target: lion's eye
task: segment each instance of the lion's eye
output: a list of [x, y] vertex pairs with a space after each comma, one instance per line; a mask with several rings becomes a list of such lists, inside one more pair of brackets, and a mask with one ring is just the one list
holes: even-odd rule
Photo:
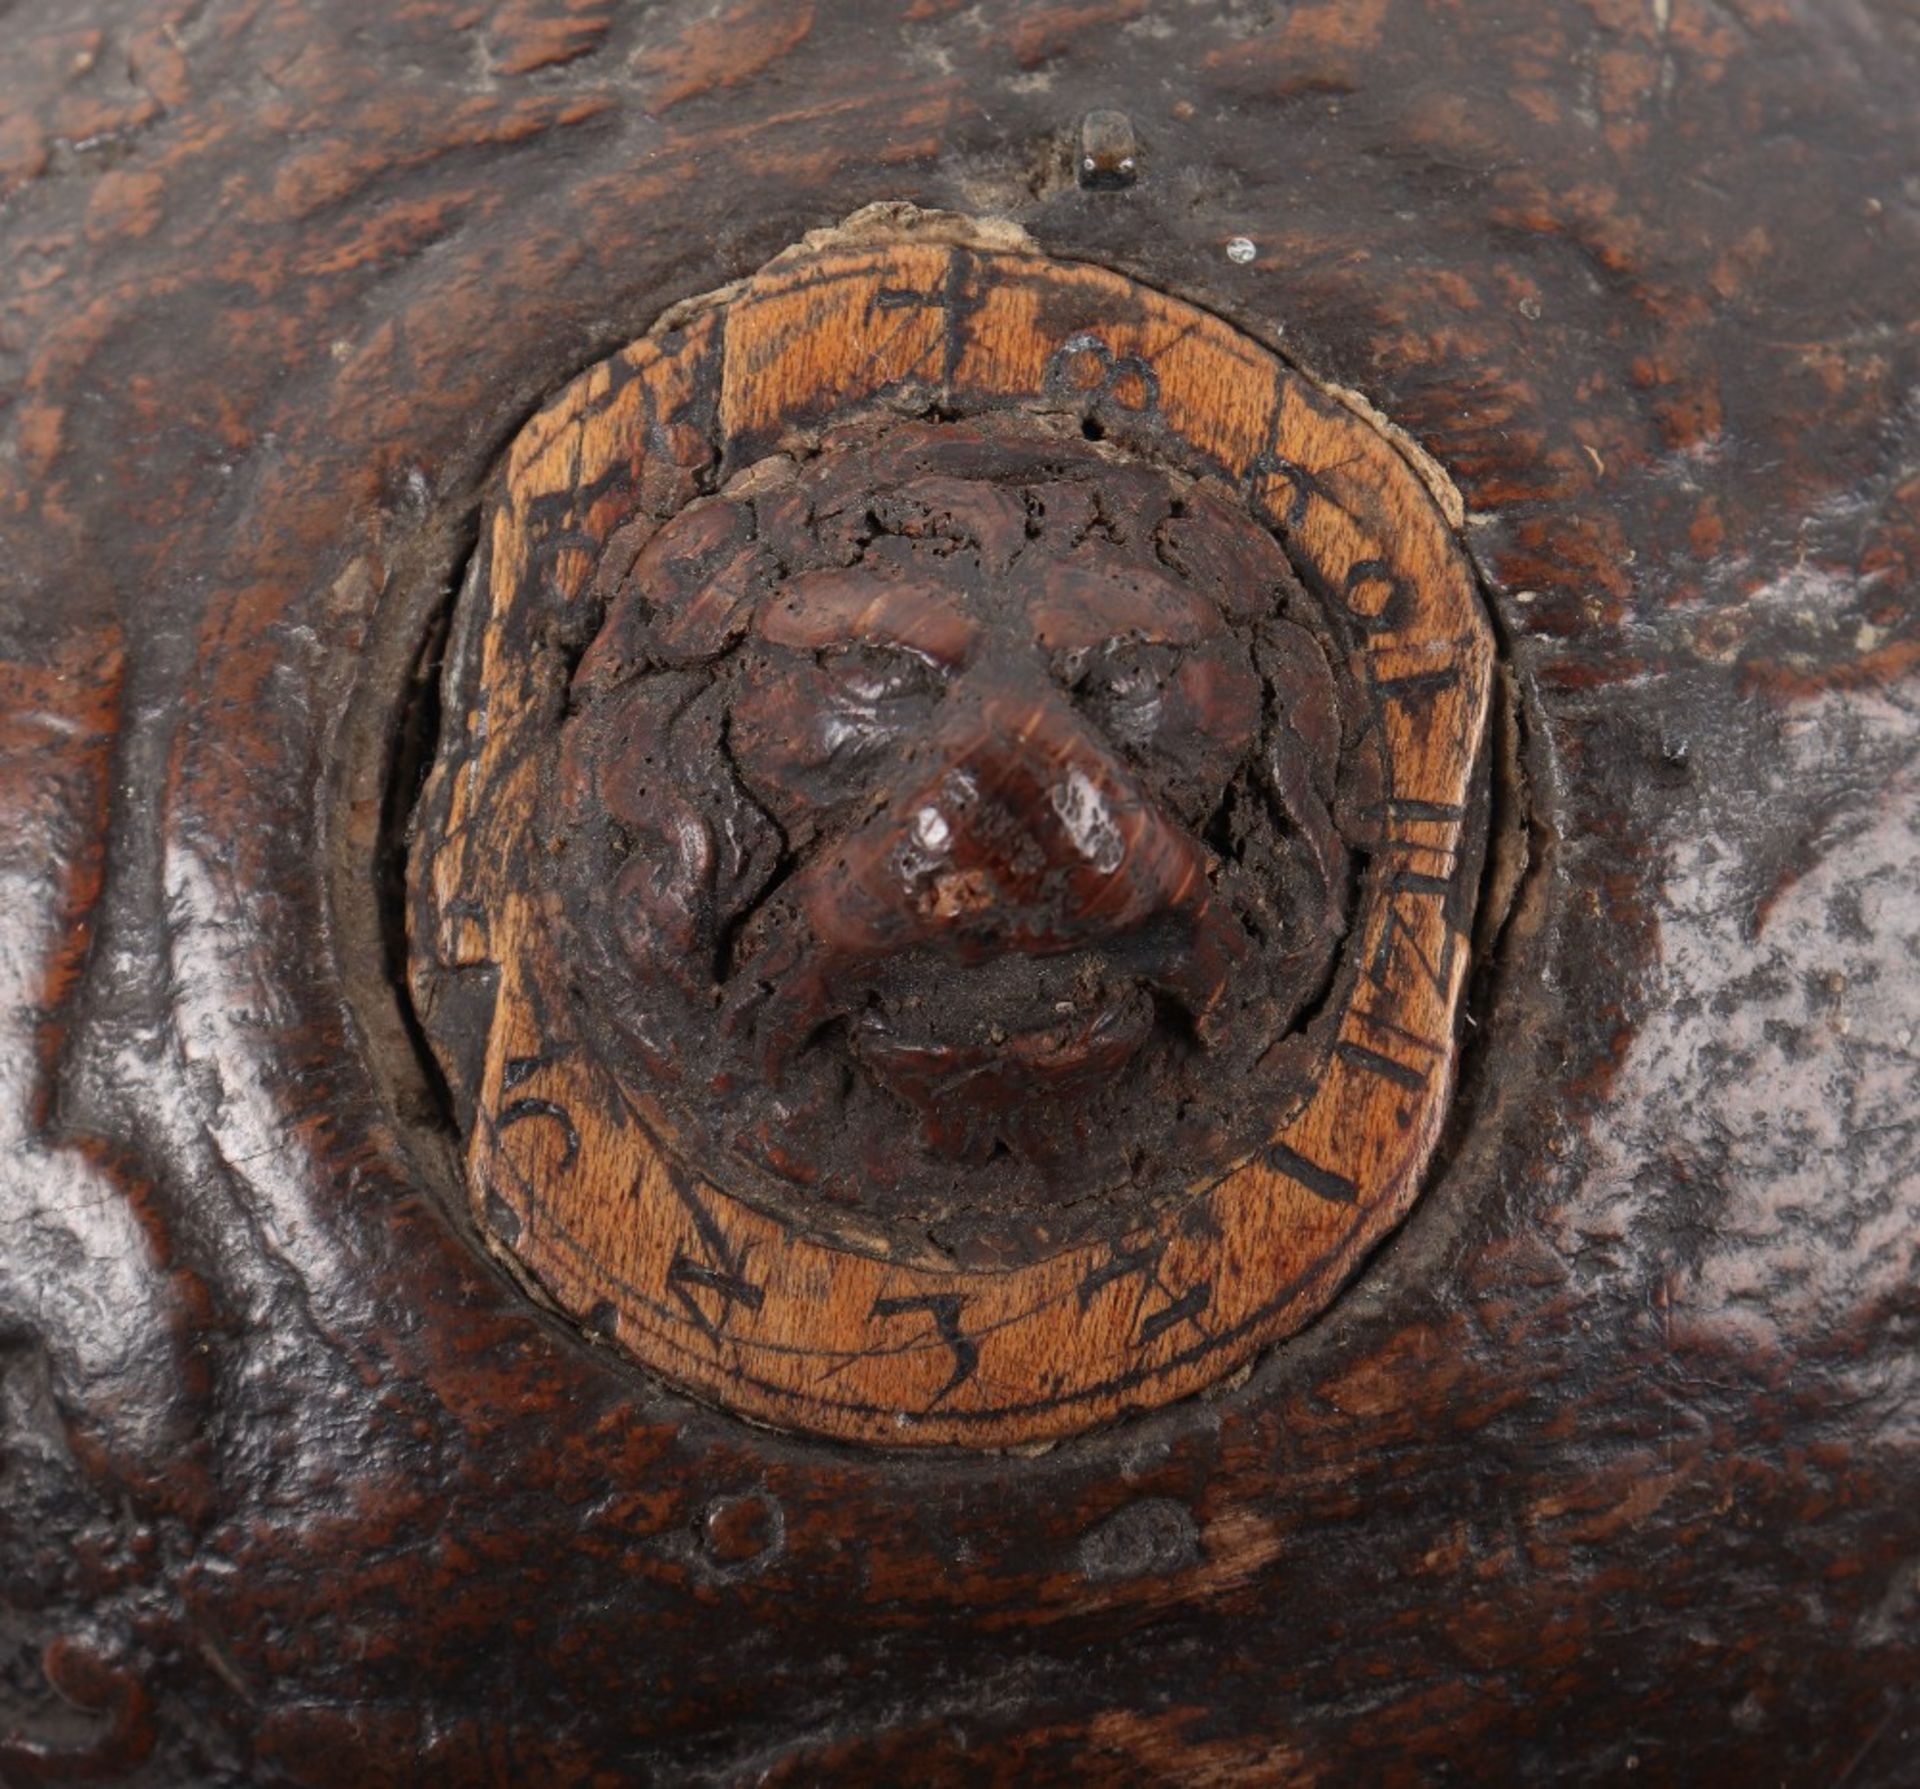
[[1094, 651], [1063, 654], [1056, 670], [1080, 704], [1117, 743], [1139, 746], [1148, 743], [1161, 728], [1170, 690], [1188, 653], [1183, 647], [1120, 639]]
[[889, 646], [861, 644], [826, 648], [809, 653], [779, 652], [749, 654], [734, 685], [728, 731], [729, 749], [749, 788], [785, 823], [805, 813], [825, 814], [863, 795], [869, 778], [905, 740], [930, 726], [946, 681], [942, 671], [913, 652]]
[[820, 663], [839, 699], [875, 713], [900, 703], [920, 703], [936, 699], [945, 685], [945, 674], [924, 657], [902, 648], [861, 644], [822, 653]]

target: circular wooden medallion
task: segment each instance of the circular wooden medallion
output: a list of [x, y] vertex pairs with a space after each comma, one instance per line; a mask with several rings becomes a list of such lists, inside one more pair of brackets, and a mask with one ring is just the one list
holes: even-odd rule
[[1309, 1320], [1414, 1199], [1448, 1101], [1483, 835], [1491, 636], [1437, 476], [1369, 414], [1210, 315], [1121, 278], [950, 223], [813, 241], [578, 378], [524, 428], [497, 483], [451, 643], [440, 754], [415, 821], [413, 993], [461, 1111], [474, 1216], [490, 1243], [556, 1305], [678, 1384], [756, 1420], [872, 1443], [1002, 1446], [1057, 1437], [1202, 1388]]

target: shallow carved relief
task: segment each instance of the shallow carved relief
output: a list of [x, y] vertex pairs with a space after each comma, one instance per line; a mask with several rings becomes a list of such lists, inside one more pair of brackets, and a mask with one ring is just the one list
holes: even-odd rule
[[[771, 456], [671, 519], [609, 583], [609, 616], [578, 672], [560, 751], [564, 890], [575, 950], [597, 970], [607, 1016], [701, 1167], [753, 1176], [804, 1214], [842, 1209], [925, 1235], [961, 1260], [1014, 1260], [1102, 1218], [1134, 1213], [1258, 1142], [1258, 1120], [1299, 1072], [1279, 1045], [1325, 985], [1348, 902], [1348, 843], [1332, 817], [1346, 731], [1377, 795], [1377, 750], [1304, 618], [1311, 612], [1272, 536], [1218, 495], [1025, 419], [980, 422], [882, 421], [835, 431], [808, 453]], [[1366, 836], [1358, 799], [1345, 835]]]
[[999, 1445], [1054, 1437], [1204, 1387], [1312, 1316], [1413, 1200], [1447, 1104], [1485, 818], [1483, 742], [1493, 648], [1440, 481], [1370, 415], [1209, 315], [1123, 280], [951, 222], [894, 223], [811, 243], [581, 377], [525, 428], [497, 485], [453, 634], [439, 761], [415, 820], [413, 988], [466, 1126], [469, 1191], [483, 1233], [544, 1296], [679, 1384], [763, 1421], [891, 1444]]

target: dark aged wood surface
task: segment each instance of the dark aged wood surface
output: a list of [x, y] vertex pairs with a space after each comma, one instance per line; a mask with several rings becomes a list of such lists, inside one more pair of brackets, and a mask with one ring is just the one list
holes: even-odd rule
[[[1916, 24], [1900, 5], [1813, 0], [976, 5], [434, 0], [18, 0], [0, 10], [0, 1129], [0, 1780], [189, 1783], [1433, 1780], [1912, 1782], [1919, 1743], [1920, 1415], [1916, 1413], [1914, 740]], [[1207, 306], [1379, 404], [1456, 478], [1521, 695], [1502, 775], [1531, 801], [1530, 874], [1475, 991], [1479, 1023], [1438, 1180], [1348, 1295], [1237, 1387], [1036, 1456], [912, 1458], [779, 1438], [679, 1399], [533, 1308], [473, 1244], [438, 1109], [392, 1001], [399, 940], [376, 921], [387, 754], [417, 650], [467, 553], [484, 477], [536, 404], [679, 301], [746, 273], [805, 231], [882, 198], [1016, 217], [1051, 255], [1088, 258]], [[1124, 108], [1137, 136], [1134, 185], [1078, 185], [1081, 117]]]

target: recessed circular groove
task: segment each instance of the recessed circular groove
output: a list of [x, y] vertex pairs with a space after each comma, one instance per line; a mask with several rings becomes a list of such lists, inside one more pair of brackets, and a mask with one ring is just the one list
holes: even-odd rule
[[956, 225], [810, 244], [578, 379], [523, 430], [491, 492], [451, 638], [438, 762], [415, 820], [410, 926], [413, 993], [452, 1097], [474, 1220], [491, 1246], [543, 1297], [684, 1388], [757, 1420], [880, 1445], [1008, 1446], [1056, 1438], [1208, 1386], [1311, 1319], [1413, 1201], [1448, 1114], [1488, 820], [1494, 638], [1433, 474], [1371, 416], [1212, 317], [1125, 280]]

